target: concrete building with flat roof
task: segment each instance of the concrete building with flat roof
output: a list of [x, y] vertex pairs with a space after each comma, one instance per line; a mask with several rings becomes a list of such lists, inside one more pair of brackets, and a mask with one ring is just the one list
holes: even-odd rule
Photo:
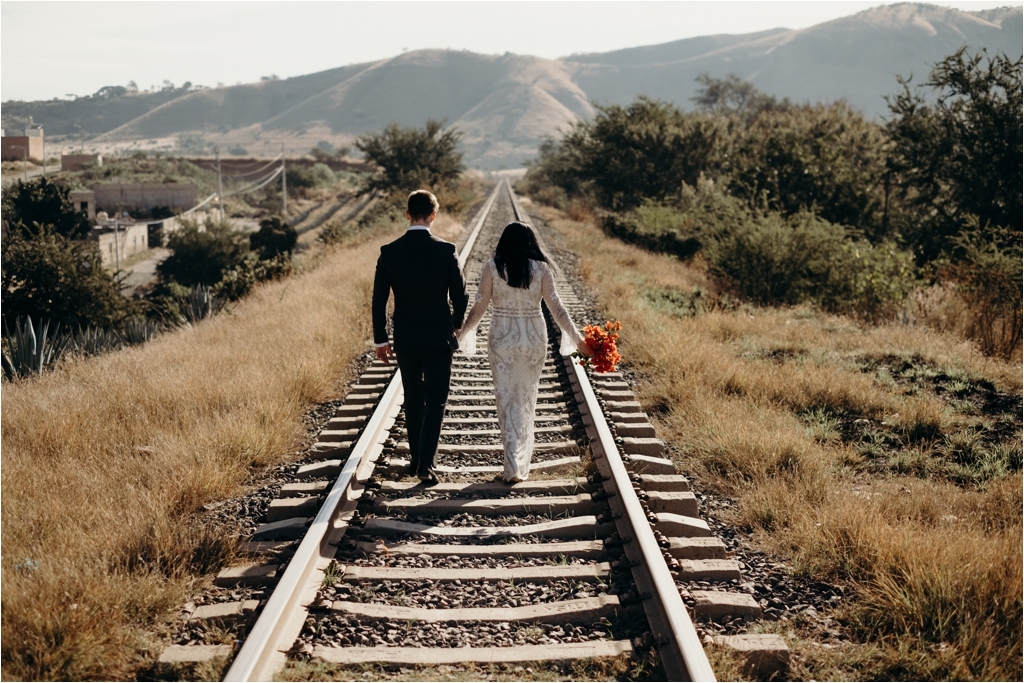
[[91, 190], [72, 190], [69, 194], [69, 198], [72, 203], [74, 209], [80, 212], [85, 212], [90, 220], [96, 219], [96, 207], [95, 192]]
[[98, 154], [61, 154], [61, 170], [66, 171], [78, 171], [89, 164], [94, 164], [98, 166], [102, 166], [103, 160], [102, 156]]
[[177, 213], [192, 208], [197, 203], [198, 189], [194, 183], [106, 183], [93, 185], [88, 189], [72, 190], [69, 195], [75, 209], [86, 213], [90, 219], [95, 219], [97, 212], [104, 211], [112, 214], [127, 211], [133, 214], [152, 214], [154, 209], [159, 208], [172, 213]]
[[36, 136], [5, 136], [0, 139], [0, 160], [7, 161], [23, 161], [26, 157], [30, 160], [42, 160], [44, 153], [44, 144], [42, 135]]
[[127, 210], [133, 213], [151, 213], [157, 206], [176, 213], [192, 208], [197, 203], [198, 187], [193, 183], [106, 183], [89, 186], [94, 195], [95, 211], [122, 211]]
[[34, 124], [30, 116], [27, 126], [24, 130], [22, 135], [8, 135], [5, 129], [0, 137], [0, 160], [9, 161], [18, 161], [26, 159], [33, 160], [43, 160], [45, 152], [44, 131], [41, 125]]
[[126, 258], [134, 254], [148, 250], [148, 227], [146, 223], [135, 223], [128, 219], [111, 219], [102, 221], [93, 229], [90, 238], [98, 242], [104, 265], [116, 265], [124, 262]]

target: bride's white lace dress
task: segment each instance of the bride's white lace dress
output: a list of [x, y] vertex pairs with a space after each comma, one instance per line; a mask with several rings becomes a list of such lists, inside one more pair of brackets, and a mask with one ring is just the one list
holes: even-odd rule
[[541, 307], [542, 298], [562, 331], [561, 352], [567, 354], [575, 350], [577, 343], [583, 339], [557, 294], [551, 269], [543, 262], [531, 261], [531, 282], [528, 289], [514, 288], [508, 285], [497, 272], [494, 261], [490, 260], [483, 267], [474, 305], [469, 313], [459, 338], [461, 353], [474, 354], [476, 345], [476, 327], [491, 303], [491, 318], [488, 336], [488, 352], [495, 391], [497, 414], [504, 450], [504, 479], [528, 479], [534, 444], [534, 419], [540, 378], [548, 350], [547, 330]]

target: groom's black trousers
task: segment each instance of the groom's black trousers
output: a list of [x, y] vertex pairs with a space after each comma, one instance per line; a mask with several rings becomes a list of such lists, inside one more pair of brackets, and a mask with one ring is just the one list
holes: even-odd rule
[[397, 362], [402, 374], [404, 393], [404, 405], [410, 449], [412, 470], [420, 474], [425, 474], [433, 467], [450, 386], [453, 352], [448, 349], [421, 351], [410, 350], [397, 352]]

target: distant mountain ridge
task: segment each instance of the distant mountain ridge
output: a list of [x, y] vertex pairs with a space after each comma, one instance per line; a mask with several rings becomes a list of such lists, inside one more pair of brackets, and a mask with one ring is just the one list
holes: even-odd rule
[[[542, 139], [594, 113], [593, 103], [625, 104], [641, 93], [689, 108], [701, 72], [718, 78], [734, 72], [767, 93], [797, 101], [831, 101], [842, 98], [874, 118], [886, 114], [884, 95], [897, 91], [896, 74], [922, 82], [933, 64], [962, 46], [1020, 58], [1024, 36], [1021, 6], [966, 13], [952, 8], [910, 3], [878, 7], [802, 30], [779, 28], [750, 34], [705, 36], [661, 44], [549, 60], [525, 55], [484, 55], [465, 51], [419, 50], [376, 62], [346, 66], [300, 77], [187, 92], [134, 117], [105, 116], [112, 125], [88, 132], [101, 134], [95, 142], [142, 141], [192, 134], [225, 144], [256, 145], [284, 139], [343, 141], [396, 121], [404, 125], [422, 125], [427, 118], [445, 119], [462, 130], [467, 163], [486, 168], [516, 166], [534, 155]], [[30, 114], [48, 103], [4, 103], [4, 120]]]

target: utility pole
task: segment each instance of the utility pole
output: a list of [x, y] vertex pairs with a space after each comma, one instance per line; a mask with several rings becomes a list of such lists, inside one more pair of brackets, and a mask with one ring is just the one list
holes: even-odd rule
[[220, 208], [220, 219], [223, 224], [224, 221], [224, 207], [223, 203], [222, 180], [220, 158], [219, 150], [218, 148], [216, 153], [217, 157], [218, 188], [218, 204]]
[[282, 155], [282, 215], [287, 215], [287, 197], [286, 174], [286, 167], [284, 149], [284, 142], [281, 143]]
[[115, 272], [120, 272], [119, 259], [119, 238], [118, 233], [119, 219], [115, 216], [114, 222], [115, 248]]

